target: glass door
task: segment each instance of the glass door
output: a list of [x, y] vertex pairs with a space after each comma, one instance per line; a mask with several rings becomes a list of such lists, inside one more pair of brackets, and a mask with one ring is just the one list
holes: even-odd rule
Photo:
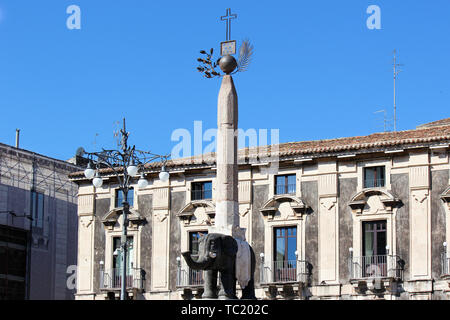
[[274, 263], [273, 267], [274, 273], [274, 278], [275, 282], [289, 282], [296, 281], [297, 258], [295, 254], [297, 250], [297, 240], [296, 227], [283, 227], [279, 228], [274, 228], [274, 239], [275, 241], [274, 246], [275, 250], [274, 257]]
[[386, 247], [387, 243], [386, 236], [386, 221], [371, 221], [369, 222], [363, 222], [363, 255], [362, 260], [364, 277], [385, 277], [387, 273], [386, 267], [387, 263]]
[[[120, 251], [121, 245], [121, 237], [113, 237], [113, 268], [112, 272], [113, 280], [113, 287], [120, 287], [122, 275], [122, 257], [123, 255], [121, 249]], [[131, 286], [132, 282], [132, 276], [134, 272], [133, 268], [135, 268], [134, 257], [134, 252], [133, 237], [128, 235], [127, 240], [128, 244], [127, 257], [127, 287]]]

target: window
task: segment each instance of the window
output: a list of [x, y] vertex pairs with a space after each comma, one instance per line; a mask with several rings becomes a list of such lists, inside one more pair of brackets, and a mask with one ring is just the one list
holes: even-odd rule
[[44, 194], [36, 192], [37, 191], [32, 191], [31, 194], [32, 219], [33, 219], [32, 223], [33, 227], [43, 228], [44, 212]]
[[386, 236], [386, 221], [371, 221], [369, 222], [363, 222], [363, 267], [363, 277], [378, 277], [387, 275]]
[[280, 194], [295, 194], [296, 190], [296, 175], [294, 174], [292, 175], [284, 175], [276, 176], [275, 193], [275, 194], [279, 195]]
[[213, 182], [210, 181], [206, 182], [196, 182], [192, 183], [191, 195], [191, 199], [194, 200], [199, 200], [212, 199], [212, 183]]
[[[200, 237], [207, 234], [209, 232], [205, 231], [199, 231], [195, 232], [190, 232], [189, 235], [189, 250], [191, 254], [194, 259], [197, 259], [198, 257], [199, 250], [198, 241]], [[189, 270], [189, 285], [202, 285], [203, 283], [203, 271], [201, 270]]]
[[[121, 237], [113, 237], [113, 268], [111, 271], [111, 284], [113, 288], [120, 288], [122, 281], [122, 257], [123, 255], [121, 249]], [[126, 286], [130, 288], [133, 284], [133, 276], [135, 273], [133, 268], [135, 268], [133, 256], [134, 258], [133, 237], [128, 235], [127, 239], [128, 247], [127, 246], [126, 277]]]
[[0, 226], [0, 300], [21, 300], [25, 299], [26, 293], [25, 279], [26, 275], [27, 247], [27, 241], [28, 233], [22, 230]]
[[[122, 253], [120, 249], [121, 249], [121, 237], [114, 237], [113, 240], [113, 266], [119, 276], [122, 266]], [[131, 268], [137, 266], [134, 266], [133, 261], [133, 249], [134, 251], [133, 244], [133, 236], [128, 236], [127, 239], [128, 244], [127, 257], [127, 273], [131, 275]]]
[[364, 168], [364, 187], [367, 188], [380, 187], [384, 187], [385, 185], [385, 167], [383, 166], [380, 166], [376, 167], [370, 167]]
[[369, 222], [363, 222], [363, 251], [364, 249], [363, 256], [386, 255], [386, 221], [371, 221]]
[[197, 257], [199, 248], [198, 245], [198, 241], [200, 237], [207, 234], [209, 232], [205, 231], [199, 231], [197, 232], [190, 232], [189, 235], [189, 250], [192, 256]]
[[274, 255], [274, 265], [273, 267], [274, 273], [273, 277], [275, 282], [285, 282], [296, 281], [297, 277], [297, 258], [296, 254], [297, 246], [297, 240], [296, 227], [282, 227], [278, 228], [274, 228], [274, 246], [275, 250]]
[[[121, 207], [124, 200], [124, 198], [122, 190], [118, 189], [116, 190], [115, 199], [115, 206], [116, 208]], [[132, 188], [131, 187], [128, 191], [127, 195], [127, 199], [130, 207], [133, 207], [134, 203], [134, 189]]]

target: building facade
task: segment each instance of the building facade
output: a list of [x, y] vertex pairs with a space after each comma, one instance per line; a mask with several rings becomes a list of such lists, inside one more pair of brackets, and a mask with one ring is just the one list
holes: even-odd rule
[[68, 180], [68, 174], [79, 171], [80, 167], [67, 162], [51, 158], [22, 149], [0, 144], [0, 299], [10, 300], [33, 299], [74, 299], [74, 290], [68, 282], [68, 267], [72, 265], [75, 273], [77, 261], [77, 185]]
[[[257, 297], [266, 299], [450, 299], [450, 276], [447, 244], [450, 234], [450, 167], [449, 162], [450, 118], [406, 131], [373, 134], [368, 136], [283, 144], [269, 148], [239, 150], [239, 204], [240, 226], [245, 229], [247, 240], [254, 249], [257, 258], [255, 277]], [[189, 250], [194, 255], [198, 253], [198, 238], [215, 223], [215, 164], [213, 155], [175, 160], [168, 166], [171, 174], [168, 182], [164, 183], [157, 178], [161, 164], [152, 164], [146, 167], [145, 174], [150, 183], [145, 189], [139, 190], [136, 183], [132, 193], [130, 222], [128, 232], [130, 244], [127, 286], [131, 298], [138, 299], [196, 299], [202, 294], [203, 273], [188, 269], [180, 253]], [[105, 183], [98, 190], [79, 172], [69, 176], [79, 186], [78, 209], [79, 234], [77, 299], [110, 299], [118, 297], [120, 285], [120, 257], [117, 253], [122, 228], [120, 196], [114, 177], [107, 172], [101, 172]]]

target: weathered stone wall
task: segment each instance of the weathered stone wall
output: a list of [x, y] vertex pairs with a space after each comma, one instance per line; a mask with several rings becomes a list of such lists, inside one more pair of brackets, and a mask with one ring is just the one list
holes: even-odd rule
[[442, 200], [439, 198], [448, 186], [449, 176], [449, 171], [447, 170], [431, 171], [431, 210], [432, 250], [431, 254], [432, 264], [432, 278], [440, 278], [441, 274], [441, 255], [444, 249], [443, 244], [446, 240], [446, 212]]
[[396, 247], [397, 255], [406, 262], [404, 272], [404, 279], [406, 280], [410, 278], [410, 267], [408, 263], [410, 260], [410, 238], [409, 215], [409, 174], [391, 174], [391, 180], [392, 194], [401, 200], [401, 205], [396, 214], [396, 230], [397, 240]]
[[312, 264], [312, 284], [318, 284], [318, 185], [317, 181], [301, 182], [302, 198], [306, 205], [310, 206], [311, 210], [308, 214], [305, 219], [305, 258], [308, 262]]
[[93, 282], [94, 292], [99, 293], [100, 291], [100, 261], [104, 261], [105, 257], [105, 230], [104, 226], [102, 222], [102, 218], [109, 212], [110, 206], [110, 199], [106, 198], [102, 199], [95, 199], [95, 220], [94, 243], [94, 259]]
[[338, 196], [339, 200], [339, 233], [340, 237], [339, 242], [339, 277], [341, 282], [348, 282], [350, 278], [348, 265], [349, 253], [349, 248], [353, 246], [353, 219], [352, 214], [353, 214], [349, 205], [351, 198], [356, 192], [357, 188], [357, 178], [351, 178], [347, 179], [339, 179], [339, 183], [338, 187], [339, 192]]
[[138, 195], [138, 203], [139, 211], [140, 215], [146, 219], [146, 223], [141, 227], [141, 231], [140, 235], [141, 237], [140, 242], [141, 267], [145, 273], [145, 288], [144, 288], [146, 292], [150, 291], [151, 285], [151, 272], [150, 274], [152, 251], [152, 199], [153, 195]]
[[263, 217], [260, 211], [264, 203], [268, 200], [269, 194], [269, 185], [253, 185], [252, 218], [252, 238], [251, 245], [255, 253], [256, 260], [255, 277], [255, 283], [258, 284], [260, 283], [260, 259], [259, 254], [264, 252], [264, 245], [265, 241], [264, 230], [265, 229]]
[[177, 216], [178, 212], [182, 209], [185, 204], [186, 200], [186, 192], [171, 192], [171, 200], [170, 208], [171, 206], [170, 223], [170, 236], [171, 234], [169, 249], [169, 288], [172, 292], [176, 290], [177, 266], [176, 258], [181, 256], [181, 239], [180, 221]]

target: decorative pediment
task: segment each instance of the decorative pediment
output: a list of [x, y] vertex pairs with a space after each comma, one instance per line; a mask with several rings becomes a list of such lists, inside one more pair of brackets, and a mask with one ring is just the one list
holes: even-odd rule
[[280, 207], [287, 208], [287, 204], [291, 210], [292, 214], [288, 214], [287, 218], [302, 218], [304, 214], [306, 214], [309, 208], [303, 201], [303, 200], [295, 196], [287, 195], [276, 195], [264, 203], [264, 204], [260, 210], [264, 217], [266, 217], [270, 220], [273, 220], [277, 212], [280, 211]]
[[[181, 209], [177, 215], [178, 218], [186, 224], [184, 225], [189, 225], [193, 219], [197, 220], [199, 224], [204, 224], [211, 225], [215, 217], [216, 210], [215, 205], [211, 200], [196, 200], [189, 202], [186, 206]], [[199, 210], [200, 207], [204, 210]]]
[[375, 188], [371, 188], [369, 189], [365, 189], [355, 194], [350, 200], [349, 205], [354, 213], [358, 214], [362, 214], [364, 210], [368, 207], [373, 207], [376, 212], [380, 210], [390, 212], [397, 206], [401, 204], [401, 200], [395, 197], [387, 191]]
[[446, 188], [446, 189], [441, 196], [441, 198], [446, 204], [447, 202], [447, 204], [450, 210], [450, 186]]
[[[123, 207], [119, 207], [113, 209], [106, 214], [102, 219], [103, 224], [109, 229], [107, 230], [112, 230], [118, 221], [119, 217], [122, 215]], [[129, 213], [127, 217], [130, 224], [129, 227], [132, 228], [137, 229], [139, 225], [143, 225], [146, 221], [145, 217], [142, 217], [139, 213], [139, 212], [135, 210], [130, 208]]]

